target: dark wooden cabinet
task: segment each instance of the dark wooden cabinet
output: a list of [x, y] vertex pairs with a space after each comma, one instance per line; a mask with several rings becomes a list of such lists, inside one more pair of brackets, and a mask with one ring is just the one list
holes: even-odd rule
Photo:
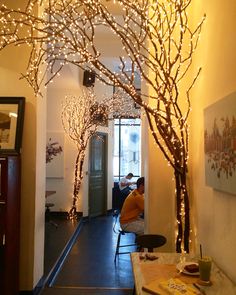
[[0, 154], [0, 289], [2, 295], [13, 295], [18, 294], [19, 290], [19, 250], [20, 228], [20, 156], [17, 155], [7, 156]]

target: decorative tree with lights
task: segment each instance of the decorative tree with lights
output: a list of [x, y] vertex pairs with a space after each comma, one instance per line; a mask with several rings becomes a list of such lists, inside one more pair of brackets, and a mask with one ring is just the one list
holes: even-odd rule
[[[11, 10], [4, 6], [1, 7], [0, 21], [1, 25], [0, 38], [0, 49], [10, 44], [27, 44], [32, 48], [26, 73], [22, 77], [26, 79], [38, 94], [42, 83], [46, 85], [59, 74], [64, 65], [71, 64], [81, 68], [90, 68], [97, 71], [97, 77], [106, 84], [113, 85], [121, 89], [143, 108], [148, 120], [151, 132], [156, 143], [162, 152], [169, 165], [173, 167], [176, 187], [176, 213], [177, 225], [176, 252], [189, 251], [190, 221], [188, 188], [186, 183], [188, 168], [188, 120], [191, 108], [190, 92], [200, 72], [199, 68], [191, 80], [189, 75], [187, 88], [185, 79], [192, 65], [192, 58], [198, 43], [204, 18], [192, 30], [187, 12], [192, 0], [118, 0], [114, 2], [107, 0], [29, 0], [25, 11]], [[102, 49], [97, 46], [97, 35], [101, 32], [101, 28], [112, 33], [120, 43], [122, 52], [119, 58], [120, 62], [120, 73], [115, 73], [103, 63]], [[147, 91], [137, 91], [135, 84], [135, 75], [138, 71]], [[35, 7], [40, 4], [44, 5], [41, 16], [35, 15]], [[45, 68], [45, 72], [41, 72], [41, 65]]]
[[62, 105], [62, 112], [61, 116], [63, 128], [72, 141], [75, 143], [78, 152], [76, 157], [74, 174], [73, 197], [72, 207], [69, 212], [70, 219], [77, 218], [76, 207], [79, 196], [79, 193], [83, 179], [83, 166], [87, 148], [90, 138], [95, 135], [99, 126], [103, 126], [107, 124], [108, 120], [114, 117], [123, 117], [128, 115], [134, 117], [139, 115], [134, 113], [131, 108], [131, 104], [119, 92], [113, 95], [113, 98], [105, 98], [99, 102], [97, 99], [92, 88], [83, 92], [83, 94], [79, 96], [67, 96]]
[[106, 110], [103, 105], [98, 103], [92, 91], [88, 91], [87, 93], [83, 93], [83, 95], [77, 97], [75, 96], [68, 96], [66, 97], [62, 107], [62, 116], [61, 114], [63, 128], [70, 138], [76, 145], [78, 151], [75, 162], [74, 178], [73, 193], [73, 199], [72, 206], [69, 212], [69, 218], [76, 218], [76, 207], [83, 178], [83, 167], [85, 156], [86, 150], [90, 139], [96, 132], [99, 124], [104, 124], [107, 119], [107, 115]]

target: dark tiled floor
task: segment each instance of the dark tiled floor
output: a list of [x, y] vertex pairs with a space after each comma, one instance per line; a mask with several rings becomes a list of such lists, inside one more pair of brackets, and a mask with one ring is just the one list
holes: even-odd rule
[[47, 275], [57, 260], [60, 254], [66, 245], [71, 236], [75, 230], [78, 224], [78, 221], [72, 222], [69, 220], [61, 218], [57, 218], [53, 217], [52, 220], [57, 223], [58, 227], [53, 226], [51, 223], [46, 223], [45, 226], [45, 255], [44, 272], [45, 276]]
[[133, 293], [131, 289], [113, 289], [95, 288], [85, 288], [87, 289], [82, 288], [78, 288], [72, 287], [74, 288], [58, 287], [54, 287], [52, 288], [48, 288], [44, 290], [43, 295], [132, 295]]
[[[67, 219], [66, 216], [55, 216], [52, 213], [50, 219], [51, 222], [45, 222], [45, 242], [44, 265], [44, 276], [46, 277], [56, 262], [60, 254], [63, 250], [78, 225], [78, 221], [72, 221]], [[57, 224], [59, 226], [55, 227], [53, 224], [53, 222]]]
[[[90, 219], [84, 222], [78, 237], [55, 280], [52, 288], [47, 288], [41, 293], [44, 295], [52, 295], [56, 294], [60, 295], [91, 294], [103, 295], [108, 294], [120, 295], [125, 294], [132, 294], [133, 284], [133, 279], [131, 263], [129, 254], [121, 255], [117, 258], [116, 265], [114, 262], [115, 249], [118, 235], [113, 230], [113, 224], [115, 220], [112, 215]], [[134, 236], [132, 233], [121, 237], [122, 244], [128, 244], [133, 242]], [[54, 244], [56, 244], [56, 240], [54, 238]], [[133, 246], [130, 250], [135, 250]], [[118, 224], [116, 228], [120, 228]], [[59, 226], [57, 230], [61, 230]]]

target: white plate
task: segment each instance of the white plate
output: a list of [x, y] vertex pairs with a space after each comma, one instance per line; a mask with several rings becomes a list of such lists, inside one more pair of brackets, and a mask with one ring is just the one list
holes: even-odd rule
[[183, 268], [187, 265], [194, 264], [198, 265], [197, 264], [196, 262], [185, 262], [183, 263], [178, 263], [176, 266], [177, 270], [178, 270], [183, 273], [187, 275], [194, 276], [198, 276], [199, 274], [199, 272], [189, 272]]

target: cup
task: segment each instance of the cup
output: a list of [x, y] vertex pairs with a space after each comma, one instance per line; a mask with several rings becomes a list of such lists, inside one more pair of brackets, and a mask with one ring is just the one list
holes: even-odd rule
[[204, 256], [198, 260], [199, 266], [199, 277], [201, 281], [208, 283], [210, 282], [211, 269], [212, 265], [212, 258], [208, 256]]

